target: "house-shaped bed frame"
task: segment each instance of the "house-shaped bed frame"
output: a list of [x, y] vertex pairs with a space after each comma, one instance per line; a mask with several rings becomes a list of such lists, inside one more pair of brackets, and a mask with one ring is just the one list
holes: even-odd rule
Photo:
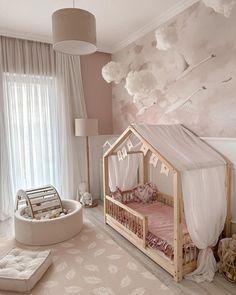
[[[183, 197], [182, 193], [181, 172], [165, 157], [160, 153], [158, 149], [149, 142], [135, 127], [131, 125], [125, 130], [104, 155], [103, 160], [103, 175], [104, 197], [104, 207], [105, 223], [112, 227], [158, 264], [173, 276], [176, 282], [182, 281], [184, 275], [191, 272], [196, 268], [198, 251], [198, 250], [195, 246], [194, 249], [190, 249], [185, 253], [183, 250], [183, 236], [182, 225], [184, 214]], [[148, 221], [147, 217], [133, 210], [124, 204], [112, 198], [109, 186], [109, 157], [117, 154], [118, 148], [124, 144], [131, 135], [135, 135], [139, 140], [143, 144], [148, 148], [150, 152], [156, 154], [159, 160], [173, 172], [173, 188], [174, 194], [171, 196], [158, 192], [158, 200], [173, 207], [174, 217], [174, 257], [173, 261], [168, 260], [161, 255], [154, 249], [147, 247], [146, 242], [146, 236], [148, 232]], [[227, 170], [225, 184], [227, 203], [227, 214], [224, 232], [224, 235], [228, 237], [231, 233], [230, 207], [231, 189], [231, 163], [225, 158]], [[140, 151], [128, 151], [127, 154], [134, 154], [136, 153], [142, 156], [142, 163], [143, 169], [142, 174], [143, 182], [145, 183], [149, 181], [148, 169], [149, 161], [149, 157], [148, 153], [145, 155]], [[128, 218], [129, 221], [123, 224], [116, 218], [117, 214], [125, 214]], [[132, 229], [137, 228], [141, 229], [141, 234]], [[123, 194], [129, 194], [131, 191], [124, 191]]]

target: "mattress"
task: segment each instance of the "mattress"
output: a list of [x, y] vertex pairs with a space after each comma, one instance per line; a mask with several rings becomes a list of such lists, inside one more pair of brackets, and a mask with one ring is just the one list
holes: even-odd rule
[[[148, 233], [146, 238], [147, 244], [150, 248], [159, 250], [163, 252], [168, 258], [173, 259], [174, 255], [174, 214], [173, 207], [166, 205], [163, 203], [156, 201], [157, 202], [142, 204], [144, 203], [133, 202], [126, 204], [130, 208], [148, 217]], [[185, 220], [183, 220], [183, 231], [184, 243], [183, 247], [185, 248], [185, 252], [190, 247], [194, 247], [194, 246], [188, 233]]]

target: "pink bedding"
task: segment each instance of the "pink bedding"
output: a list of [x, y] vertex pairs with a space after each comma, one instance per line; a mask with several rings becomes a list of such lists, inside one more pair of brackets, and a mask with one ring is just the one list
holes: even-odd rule
[[[148, 217], [148, 229], [149, 231], [146, 239], [149, 247], [160, 250], [165, 253], [165, 255], [172, 259], [174, 254], [174, 216], [173, 207], [168, 206], [160, 202], [156, 201], [157, 202], [143, 204], [141, 203], [134, 202], [126, 204], [127, 206], [140, 213]], [[185, 221], [183, 223], [184, 247], [188, 247], [192, 245], [190, 237], [188, 233]]]

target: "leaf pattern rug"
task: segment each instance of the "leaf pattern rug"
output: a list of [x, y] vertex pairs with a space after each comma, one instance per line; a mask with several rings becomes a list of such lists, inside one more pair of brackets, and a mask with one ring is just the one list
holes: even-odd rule
[[[152, 295], [173, 295], [170, 289], [160, 281], [113, 241], [109, 236], [98, 230], [94, 224], [85, 219], [82, 231], [74, 238], [65, 242], [45, 247], [27, 247], [20, 244], [11, 239], [0, 239], [0, 254], [14, 246], [35, 250], [52, 249], [53, 259], [53, 263], [44, 276], [29, 294], [38, 295], [49, 295], [78, 294], [85, 295], [89, 294], [94, 295]], [[18, 293], [0, 291], [0, 295], [20, 294]]]

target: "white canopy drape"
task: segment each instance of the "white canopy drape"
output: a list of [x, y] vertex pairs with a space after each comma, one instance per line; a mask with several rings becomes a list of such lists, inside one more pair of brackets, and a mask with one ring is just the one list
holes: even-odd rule
[[[193, 242], [200, 250], [198, 258], [198, 266], [196, 270], [185, 277], [200, 282], [205, 280], [212, 281], [216, 270], [216, 262], [211, 247], [215, 246], [224, 227], [227, 211], [227, 206], [225, 186], [226, 174], [226, 163], [224, 158], [213, 149], [187, 129], [180, 125], [140, 125], [134, 124], [132, 127], [152, 146], [165, 158], [170, 162], [175, 169], [181, 173], [182, 186], [185, 215], [188, 230]], [[132, 164], [122, 161], [118, 164], [118, 159], [114, 160], [109, 158], [110, 163], [109, 170], [113, 178], [113, 183], [110, 179], [110, 188], [114, 190], [116, 185], [120, 186], [125, 184], [130, 189], [132, 185], [130, 178], [134, 177], [137, 167]], [[128, 180], [125, 171], [130, 173]], [[134, 150], [138, 150], [135, 146]]]
[[111, 191], [114, 192], [118, 186], [122, 191], [124, 190], [128, 190], [131, 188], [135, 187], [138, 183], [138, 176], [139, 158], [137, 154], [129, 154], [127, 157], [120, 161], [119, 161], [117, 156], [111, 156], [110, 155], [108, 164], [109, 172], [109, 186]]
[[215, 246], [224, 227], [227, 212], [227, 208], [225, 190], [225, 175], [226, 171], [225, 166], [217, 166], [208, 168], [186, 171], [182, 172], [182, 181], [183, 193], [185, 212], [185, 216], [189, 233], [195, 245], [200, 249], [202, 249], [199, 254], [198, 261], [198, 268], [192, 273], [186, 276], [186, 278], [192, 279], [198, 282], [205, 281], [212, 281], [215, 273], [217, 269], [215, 260], [212, 251], [209, 247]]
[[76, 187], [79, 182], [83, 173], [82, 166], [85, 153], [82, 139], [74, 137], [74, 117], [86, 117], [86, 113], [80, 69], [80, 58], [56, 53], [49, 44], [4, 37], [0, 37], [0, 221], [12, 215], [14, 199], [17, 189], [35, 187], [50, 184], [55, 185], [62, 197], [76, 197]]
[[205, 280], [212, 281], [216, 270], [216, 262], [210, 247], [215, 245], [224, 227], [226, 217], [227, 209], [225, 186], [226, 170], [226, 163], [222, 156], [187, 129], [180, 125], [134, 125], [133, 127], [177, 169], [181, 174], [186, 223], [190, 235], [195, 245], [201, 250], [198, 259], [198, 268], [193, 272], [185, 277], [200, 282]]

